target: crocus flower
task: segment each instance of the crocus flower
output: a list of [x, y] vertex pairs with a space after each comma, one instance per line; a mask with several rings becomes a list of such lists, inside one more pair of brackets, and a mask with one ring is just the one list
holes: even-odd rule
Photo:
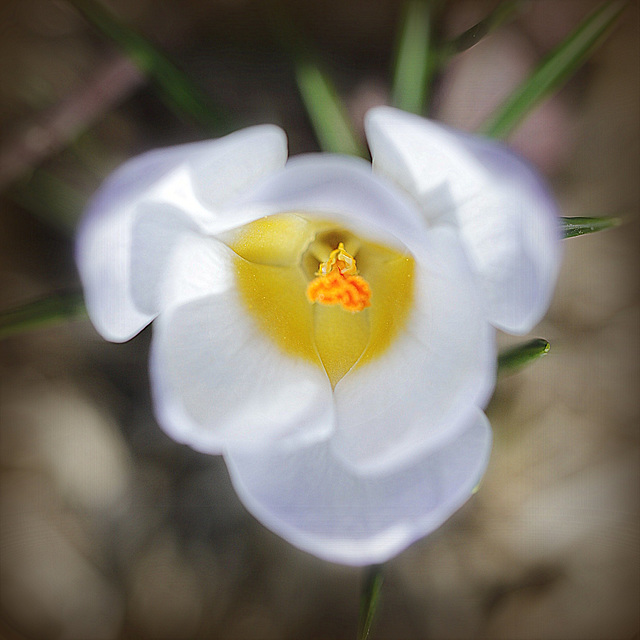
[[158, 422], [171, 437], [203, 452], [223, 455], [238, 496], [262, 523], [295, 545], [327, 560], [356, 565], [382, 562], [440, 525], [469, 498], [485, 469], [491, 446], [490, 426], [482, 411], [495, 385], [495, 327], [514, 333], [528, 332], [548, 307], [559, 263], [559, 232], [554, 204], [540, 178], [505, 146], [383, 106], [369, 112], [365, 123], [374, 165], [353, 157], [311, 153], [288, 160], [284, 131], [269, 125], [248, 128], [221, 139], [153, 151], [129, 161], [107, 181], [92, 202], [78, 232], [77, 257], [90, 317], [105, 339], [127, 341], [155, 318], [150, 370]]

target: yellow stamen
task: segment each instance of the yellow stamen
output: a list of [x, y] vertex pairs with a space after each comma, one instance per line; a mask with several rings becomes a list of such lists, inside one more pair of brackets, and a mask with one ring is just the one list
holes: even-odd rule
[[362, 310], [370, 305], [371, 291], [368, 283], [358, 273], [355, 258], [345, 251], [342, 241], [336, 249], [331, 252], [327, 262], [320, 263], [315, 279], [310, 282], [306, 292], [309, 302], [317, 302], [324, 305], [339, 305], [344, 309], [354, 313]]

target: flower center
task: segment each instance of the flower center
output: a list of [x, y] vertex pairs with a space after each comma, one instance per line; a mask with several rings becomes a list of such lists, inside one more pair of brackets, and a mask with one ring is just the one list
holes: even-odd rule
[[406, 323], [413, 301], [413, 282], [414, 262], [411, 256], [390, 247], [366, 239], [332, 221], [295, 213], [284, 213], [264, 218], [244, 226], [225, 239], [237, 256], [234, 262], [238, 292], [247, 311], [264, 334], [288, 354], [313, 362], [325, 369], [333, 388], [351, 368], [361, 366], [382, 355], [394, 341]]
[[326, 305], [339, 305], [344, 309], [351, 312], [359, 312], [370, 305], [371, 291], [368, 283], [358, 274], [355, 258], [345, 251], [344, 244], [340, 242], [337, 249], [332, 251], [327, 262], [320, 263], [315, 279], [309, 283], [306, 294], [310, 302], [316, 302]]

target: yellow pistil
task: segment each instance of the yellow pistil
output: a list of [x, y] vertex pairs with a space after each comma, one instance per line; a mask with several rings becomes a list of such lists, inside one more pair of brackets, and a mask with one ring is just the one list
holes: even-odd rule
[[310, 282], [306, 291], [307, 298], [311, 302], [317, 302], [324, 305], [339, 305], [344, 309], [354, 313], [362, 310], [370, 305], [371, 291], [368, 283], [358, 273], [355, 258], [345, 251], [342, 241], [336, 249], [331, 252], [327, 262], [320, 263], [315, 279]]

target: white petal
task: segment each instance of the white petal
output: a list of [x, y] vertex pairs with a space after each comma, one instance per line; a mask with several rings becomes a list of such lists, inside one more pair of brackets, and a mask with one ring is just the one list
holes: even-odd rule
[[[190, 270], [187, 251], [183, 252], [185, 263], [178, 269], [174, 284], [165, 288], [165, 295], [174, 300], [170, 307], [165, 307], [154, 324], [151, 360], [151, 376], [154, 401], [159, 422], [171, 437], [204, 452], [219, 453], [228, 445], [256, 447], [277, 437], [291, 443], [309, 443], [328, 436], [334, 429], [334, 407], [330, 385], [321, 366], [285, 355], [257, 328], [240, 301], [234, 288], [225, 286], [225, 276], [219, 273], [219, 243], [211, 238], [211, 250], [201, 247], [193, 252]], [[219, 293], [201, 297], [208, 285]]]
[[235, 278], [233, 272], [233, 260], [236, 254], [226, 245], [215, 238], [200, 234], [185, 233], [176, 241], [171, 255], [167, 257], [166, 274], [157, 291], [157, 303], [161, 310], [181, 305], [194, 300], [228, 292], [235, 287]]
[[265, 176], [283, 167], [287, 159], [287, 138], [283, 130], [274, 125], [260, 125], [240, 130], [215, 141], [216, 147], [189, 157], [189, 173], [196, 196], [209, 210], [218, 211], [230, 201]]
[[360, 473], [380, 473], [400, 468], [455, 437], [478, 408], [487, 402], [494, 387], [496, 362], [493, 330], [486, 321], [474, 278], [454, 230], [437, 226], [429, 235], [430, 244], [425, 245], [423, 254], [416, 256], [415, 303], [407, 327], [385, 353], [370, 362], [354, 367], [335, 387], [338, 423], [333, 442], [336, 454]]
[[[149, 152], [127, 162], [107, 180], [92, 200], [79, 228], [76, 249], [76, 259], [83, 284], [88, 311], [97, 329], [106, 339], [123, 342], [133, 336], [152, 320], [157, 310], [153, 308], [154, 291], [147, 295], [142, 294], [149, 279], [138, 281], [133, 292], [132, 277], [132, 262], [140, 263], [160, 278], [163, 267], [158, 262], [171, 249], [171, 237], [179, 237], [179, 231], [205, 225], [215, 219], [213, 206], [221, 206], [263, 176], [283, 166], [286, 159], [286, 138], [280, 129], [269, 125], [247, 129], [218, 140], [202, 142]], [[141, 206], [167, 214], [157, 226], [152, 224], [151, 214], [144, 229], [147, 234], [144, 254], [133, 256], [132, 226]], [[162, 251], [151, 249], [156, 242], [162, 246]]]
[[243, 197], [233, 204], [240, 209], [248, 209], [256, 217], [289, 211], [305, 213], [316, 213], [324, 218], [335, 219], [354, 231], [361, 231], [365, 237], [392, 244], [401, 249], [418, 246], [426, 227], [419, 212], [406, 196], [384, 180], [372, 174], [370, 164], [358, 158], [325, 154], [308, 154], [290, 159], [284, 170], [273, 174], [258, 184]]
[[157, 203], [141, 203], [133, 217], [131, 228], [130, 281], [131, 298], [136, 308], [152, 317], [159, 311], [159, 291], [168, 269], [172, 254], [178, 244], [187, 238], [196, 241], [199, 237], [203, 237], [197, 225], [183, 212], [172, 205]]
[[454, 130], [425, 119], [390, 108], [383, 107], [370, 110], [366, 119], [367, 134], [374, 158], [374, 169], [390, 178], [413, 196], [429, 219], [436, 220], [447, 215], [453, 216], [460, 227], [462, 237], [474, 267], [480, 276], [483, 293], [488, 303], [490, 319], [497, 327], [513, 333], [526, 333], [538, 322], [547, 309], [554, 287], [560, 260], [560, 233], [556, 205], [538, 174], [500, 143]]
[[298, 450], [282, 451], [276, 448], [251, 453], [232, 450], [224, 455], [236, 491], [249, 511], [266, 526], [296, 546], [326, 560], [353, 565], [364, 565], [384, 562], [416, 540], [436, 529], [468, 499], [486, 468], [491, 448], [491, 431], [485, 416], [478, 411], [455, 440], [395, 473], [372, 477], [360, 477], [332, 456], [332, 450], [328, 443], [322, 443]]

